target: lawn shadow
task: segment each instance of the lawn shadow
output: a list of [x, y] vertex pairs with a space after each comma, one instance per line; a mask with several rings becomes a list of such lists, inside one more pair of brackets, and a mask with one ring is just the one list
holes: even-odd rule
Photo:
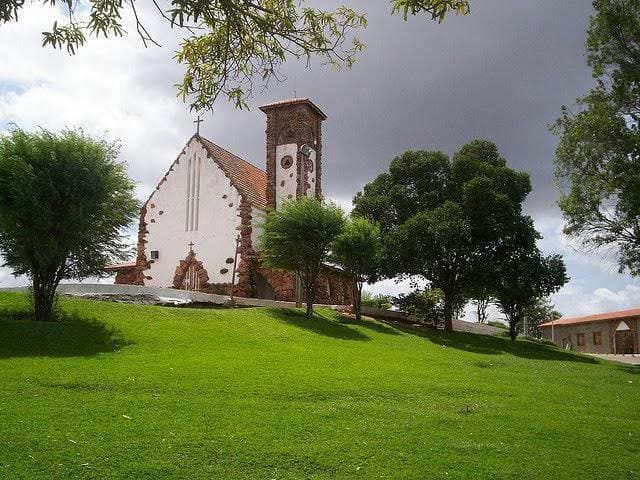
[[619, 364], [618, 369], [626, 373], [637, 375], [640, 374], [640, 365], [637, 365], [629, 364], [627, 365], [620, 365]]
[[562, 350], [556, 347], [525, 340], [513, 342], [509, 338], [458, 332], [448, 333], [436, 330], [421, 330], [398, 324], [396, 328], [401, 331], [422, 337], [434, 343], [448, 347], [475, 353], [490, 355], [508, 354], [518, 357], [539, 360], [565, 361], [595, 364], [600, 363], [597, 359], [584, 355]]
[[401, 333], [395, 328], [381, 322], [362, 317], [364, 318], [360, 321], [355, 320], [355, 318], [345, 315], [341, 314], [339, 322], [344, 325], [350, 325], [362, 327], [378, 333], [386, 334], [391, 335], [400, 335]]
[[120, 331], [103, 323], [94, 318], [86, 318], [76, 313], [63, 313], [60, 322], [36, 322], [31, 312], [23, 310], [0, 309], [0, 359], [26, 357], [85, 357], [117, 351], [132, 343], [125, 340]]
[[344, 325], [322, 312], [315, 311], [313, 318], [307, 318], [301, 311], [293, 309], [271, 309], [272, 316], [277, 319], [288, 324], [328, 337], [345, 340], [360, 341], [369, 341], [370, 338], [357, 330]]

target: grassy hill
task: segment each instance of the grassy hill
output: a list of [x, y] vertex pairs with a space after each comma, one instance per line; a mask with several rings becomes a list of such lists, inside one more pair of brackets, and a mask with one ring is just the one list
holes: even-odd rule
[[375, 322], [357, 323], [323, 310], [310, 322], [293, 311], [262, 309], [212, 310], [139, 306], [66, 299], [60, 303], [68, 318], [61, 324], [35, 324], [25, 319], [26, 299], [22, 294], [0, 293], [0, 479], [72, 479], [351, 478], [612, 478], [637, 478], [640, 474], [640, 375], [632, 369], [532, 343], [469, 335], [403, 331]]

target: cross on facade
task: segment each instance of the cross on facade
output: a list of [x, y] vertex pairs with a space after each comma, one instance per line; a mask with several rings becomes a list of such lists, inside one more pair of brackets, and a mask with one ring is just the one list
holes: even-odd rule
[[200, 125], [201, 121], [202, 123], [203, 121], [199, 115], [197, 118], [198, 119], [193, 122], [197, 124], [197, 135], [199, 135]]
[[194, 244], [192, 241], [187, 245], [190, 247], [190, 251], [193, 251], [193, 248], [191, 248], [195, 245]]

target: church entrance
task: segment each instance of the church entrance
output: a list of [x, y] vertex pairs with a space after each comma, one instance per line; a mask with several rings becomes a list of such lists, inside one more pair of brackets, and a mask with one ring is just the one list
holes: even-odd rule
[[182, 290], [197, 291], [200, 289], [199, 277], [197, 274], [196, 267], [193, 262], [190, 262], [184, 277], [181, 287]]
[[615, 350], [617, 354], [630, 354], [634, 353], [633, 348], [633, 342], [631, 332], [630, 330], [624, 330], [622, 331], [616, 331], [615, 338]]
[[634, 350], [633, 333], [627, 324], [623, 321], [617, 326], [615, 333], [615, 354], [633, 354]]
[[264, 276], [259, 273], [256, 273], [255, 278], [255, 282], [256, 294], [257, 298], [271, 300], [275, 300], [275, 291], [273, 287], [269, 283]]
[[199, 291], [206, 287], [209, 278], [207, 272], [200, 261], [196, 260], [196, 254], [191, 250], [185, 259], [180, 261], [180, 262], [176, 269], [173, 282], [173, 288], [191, 291]]

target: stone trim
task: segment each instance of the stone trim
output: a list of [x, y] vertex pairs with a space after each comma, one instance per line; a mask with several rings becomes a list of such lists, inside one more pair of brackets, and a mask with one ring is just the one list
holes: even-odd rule
[[[266, 139], [267, 208], [273, 210], [276, 206], [276, 148], [280, 134], [285, 128], [297, 145], [296, 170], [304, 160], [298, 149], [304, 144], [312, 143], [315, 137], [316, 163], [315, 167], [316, 171], [315, 192], [317, 198], [322, 199], [322, 136], [321, 128], [323, 117], [306, 103], [283, 103], [264, 110], [267, 116]], [[307, 169], [303, 169], [303, 184], [308, 183]], [[299, 187], [297, 191], [299, 196]]]
[[609, 350], [612, 355], [615, 351], [615, 340], [616, 330], [621, 323], [625, 323], [629, 328], [630, 333], [631, 331], [632, 342], [632, 346], [634, 354], [640, 353], [638, 346], [638, 319], [620, 319], [618, 320], [611, 320], [609, 323]]
[[241, 196], [239, 208], [240, 225], [238, 228], [240, 236], [240, 242], [238, 246], [239, 252], [239, 257], [236, 271], [238, 275], [238, 281], [233, 294], [244, 297], [252, 297], [255, 293], [255, 282], [254, 273], [257, 267], [257, 261], [256, 254], [253, 248], [251, 234], [252, 236], [252, 206], [245, 196]]
[[208, 283], [209, 278], [208, 274], [201, 261], [197, 261], [195, 252], [191, 250], [185, 259], [180, 261], [178, 266], [176, 268], [173, 281], [173, 288], [181, 289], [184, 278], [191, 263], [195, 266], [196, 275], [198, 276], [200, 286], [200, 290], [204, 289]]

